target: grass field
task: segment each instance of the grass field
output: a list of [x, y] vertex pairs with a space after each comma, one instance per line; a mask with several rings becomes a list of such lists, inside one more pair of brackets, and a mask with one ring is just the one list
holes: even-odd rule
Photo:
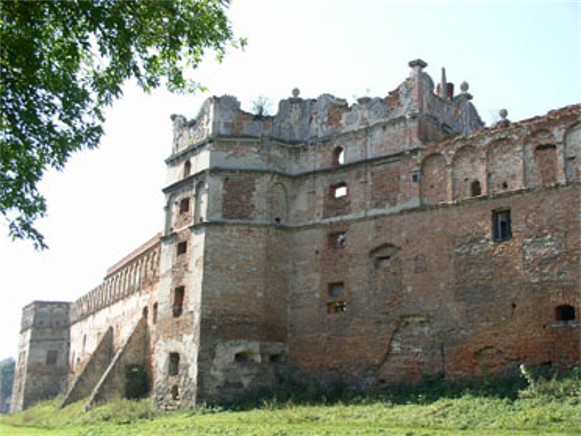
[[285, 396], [255, 398], [235, 407], [201, 407], [194, 411], [159, 412], [153, 410], [149, 400], [133, 401], [126, 400], [95, 408], [86, 413], [82, 412], [83, 403], [73, 404], [63, 409], [58, 409], [58, 401], [46, 402], [20, 413], [0, 418], [0, 435], [170, 435], [189, 434], [212, 435], [455, 435], [581, 435], [581, 384], [578, 370], [561, 379], [535, 378], [529, 374], [520, 379], [486, 381], [470, 386], [451, 386], [440, 380], [432, 380], [415, 387], [401, 386], [362, 396], [344, 389], [335, 389], [335, 398], [330, 400], [329, 392], [318, 391], [297, 393], [291, 391]]

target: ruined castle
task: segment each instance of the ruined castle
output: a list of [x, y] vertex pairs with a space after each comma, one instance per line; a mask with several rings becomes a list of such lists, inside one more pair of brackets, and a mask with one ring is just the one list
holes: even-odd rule
[[314, 376], [323, 383], [338, 379], [362, 390], [438, 374], [453, 380], [514, 371], [522, 363], [550, 366], [565, 371], [580, 361], [580, 257], [581, 105], [568, 106], [525, 121], [510, 122], [504, 110], [500, 121], [487, 129], [477, 114], [465, 82], [457, 89], [443, 77], [437, 86], [425, 72], [426, 62], [415, 60], [408, 78], [384, 98], [360, 98], [354, 105], [326, 93], [315, 99], [303, 99], [296, 88], [272, 116], [245, 113], [232, 95], [207, 99], [195, 120], [173, 115], [174, 140], [166, 162], [165, 225], [160, 233], [110, 268], [99, 286], [74, 302], [35, 301], [23, 309], [12, 409], [18, 412], [39, 400], [63, 394], [63, 405], [83, 398], [90, 405], [126, 396], [128, 378], [140, 370], [157, 408], [195, 407], [196, 403], [237, 399], [259, 388], [276, 388], [286, 370]]

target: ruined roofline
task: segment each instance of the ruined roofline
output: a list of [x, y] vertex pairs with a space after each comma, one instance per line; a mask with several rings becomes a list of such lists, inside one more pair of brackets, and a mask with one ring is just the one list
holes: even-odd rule
[[550, 110], [543, 115], [538, 115], [513, 122], [508, 120], [504, 122], [501, 120], [490, 127], [486, 127], [466, 137], [453, 137], [439, 142], [439, 144], [453, 143], [458, 141], [475, 140], [479, 140], [480, 138], [503, 132], [509, 132], [520, 129], [527, 129], [533, 132], [536, 124], [540, 129], [544, 124], [570, 117], [572, 118], [571, 126], [581, 121], [581, 103], [578, 103]]
[[422, 61], [412, 61], [410, 65], [412, 72], [397, 88], [383, 97], [364, 97], [349, 105], [346, 100], [329, 94], [322, 94], [316, 98], [301, 98], [299, 89], [294, 88], [291, 97], [279, 101], [277, 113], [271, 116], [252, 114], [241, 109], [241, 105], [235, 96], [210, 97], [202, 105], [197, 117], [189, 121], [182, 115], [172, 115], [174, 134], [172, 157], [190, 147], [216, 137], [245, 137], [268, 138], [290, 144], [297, 144], [356, 131], [369, 126], [403, 117], [421, 118], [426, 117], [435, 119], [446, 135], [469, 135], [483, 128], [484, 124], [472, 103], [466, 81], [460, 85], [461, 93], [454, 95], [453, 85], [443, 80], [438, 89], [430, 76], [422, 71], [426, 64]]
[[105, 279], [122, 269], [141, 255], [147, 251], [153, 248], [158, 244], [160, 244], [162, 233], [158, 232], [156, 235], [140, 246], [127, 255], [110, 267], [106, 271]]

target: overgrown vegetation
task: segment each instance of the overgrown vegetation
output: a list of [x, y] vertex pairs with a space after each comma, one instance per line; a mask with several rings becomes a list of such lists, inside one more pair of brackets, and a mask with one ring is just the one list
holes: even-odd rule
[[95, 408], [82, 414], [82, 403], [77, 403], [59, 411], [57, 401], [44, 403], [21, 413], [0, 419], [0, 433], [5, 434], [77, 434], [81, 435], [194, 434], [241, 434], [264, 435], [317, 434], [385, 434], [396, 435], [489, 434], [500, 435], [529, 434], [580, 434], [581, 385], [579, 368], [562, 377], [541, 373], [533, 368], [522, 368], [522, 377], [514, 378], [487, 379], [478, 383], [452, 385], [437, 377], [425, 379], [420, 385], [391, 387], [366, 396], [352, 392], [339, 383], [324, 389], [313, 380], [307, 381], [308, 389], [292, 390], [300, 386], [289, 380], [279, 396], [256, 396], [239, 406], [200, 407], [195, 411], [160, 412], [152, 410], [150, 400], [131, 401], [127, 400]]

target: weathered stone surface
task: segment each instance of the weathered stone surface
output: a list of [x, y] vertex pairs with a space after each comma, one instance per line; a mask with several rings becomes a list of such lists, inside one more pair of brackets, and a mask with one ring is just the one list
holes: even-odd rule
[[[580, 104], [520, 122], [505, 122], [485, 130], [465, 86], [457, 97], [443, 76], [438, 95], [422, 61], [413, 61], [411, 76], [385, 98], [364, 98], [350, 106], [344, 100], [325, 94], [313, 100], [295, 96], [280, 103], [278, 113], [271, 117], [244, 113], [234, 96], [214, 97], [205, 102], [195, 120], [174, 116], [174, 144], [168, 160], [164, 232], [112, 267], [101, 285], [70, 305], [70, 317], [58, 332], [58, 341], [71, 347], [63, 353], [63, 374], [51, 373], [54, 380], [89, 380], [83, 394], [98, 385], [102, 400], [120, 395], [123, 365], [140, 363], [147, 367], [154, 404], [160, 408], [194, 407], [198, 402], [234, 400], [257, 389], [276, 388], [286, 370], [292, 369], [319, 377], [322, 384], [340, 378], [351, 385], [365, 389], [403, 381], [419, 381], [423, 375], [442, 374], [450, 380], [514, 371], [520, 363], [550, 365], [564, 371], [579, 362], [580, 258]], [[33, 320], [47, 302], [25, 307], [21, 337], [22, 360], [17, 370], [14, 403], [20, 409], [53, 392], [38, 384], [27, 384], [32, 376], [48, 371], [36, 356], [46, 352], [45, 330]], [[108, 375], [99, 382], [92, 374], [108, 331], [112, 335]], [[115, 360], [127, 347], [130, 358]]]

